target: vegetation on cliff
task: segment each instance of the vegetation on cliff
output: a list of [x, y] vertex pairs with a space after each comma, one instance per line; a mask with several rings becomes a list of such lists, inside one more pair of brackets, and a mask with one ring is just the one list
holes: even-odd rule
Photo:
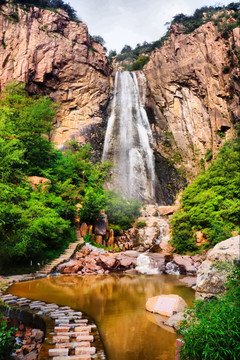
[[232, 236], [232, 231], [239, 232], [240, 226], [240, 137], [225, 143], [224, 147], [220, 151], [217, 157], [208, 170], [201, 173], [184, 191], [182, 195], [182, 208], [173, 217], [171, 222], [172, 228], [172, 244], [178, 253], [185, 253], [188, 251], [195, 251], [199, 248], [196, 245], [196, 232], [200, 230], [207, 242], [204, 244], [205, 248], [211, 248], [217, 243], [226, 239]]
[[[75, 219], [77, 202], [83, 204], [79, 215], [87, 222], [93, 224], [98, 211], [105, 206], [109, 209], [115, 206], [116, 202], [115, 195], [104, 192], [103, 183], [107, 176], [110, 164], [92, 164], [90, 146], [79, 146], [74, 140], [64, 152], [54, 149], [50, 139], [56, 107], [49, 99], [36, 97], [32, 98], [28, 96], [22, 83], [14, 83], [5, 88], [0, 98], [0, 199], [1, 203], [0, 214], [0, 237], [1, 241], [0, 256], [0, 265], [1, 271], [10, 264], [22, 265], [26, 266], [32, 259], [35, 263], [58, 255], [75, 236], [73, 229]], [[39, 176], [51, 180], [48, 184], [34, 188], [28, 176]], [[131, 203], [122, 199], [124, 211], [128, 217]], [[116, 219], [116, 224], [125, 225], [125, 219]]]
[[[240, 25], [240, 6], [239, 2], [232, 2], [228, 5], [204, 6], [195, 10], [194, 14], [189, 16], [181, 13], [174, 16], [171, 22], [165, 24], [168, 28], [166, 34], [159, 39], [150, 43], [145, 41], [141, 44], [137, 44], [134, 50], [130, 45], [125, 45], [119, 55], [113, 50], [109, 52], [109, 59], [112, 60], [112, 57], [117, 55], [117, 61], [121, 62], [123, 66], [126, 70], [141, 70], [146, 63], [140, 64], [143, 66], [135, 68], [143, 56], [148, 57], [150, 53], [164, 44], [165, 40], [169, 38], [172, 26], [179, 23], [181, 28], [177, 29], [186, 34], [190, 33], [202, 25], [212, 20], [219, 30], [219, 34], [225, 38], [229, 37], [229, 31]], [[215, 15], [220, 12], [218, 16]]]
[[226, 285], [227, 289], [224, 295], [218, 298], [214, 298], [209, 301], [199, 300], [195, 302], [193, 309], [188, 309], [185, 313], [186, 318], [181, 324], [180, 329], [184, 342], [181, 348], [181, 359], [208, 360], [219, 360], [226, 359], [233, 360], [239, 358], [240, 346], [240, 329], [239, 325], [240, 311], [240, 266], [234, 265], [229, 277]]
[[5, 4], [9, 2], [9, 3], [18, 4], [28, 7], [36, 6], [37, 7], [51, 10], [56, 11], [56, 9], [61, 9], [65, 11], [68, 15], [71, 21], [79, 21], [75, 10], [67, 3], [66, 3], [62, 0], [10, 0], [12, 1], [4, 0], [0, 0], [0, 6]]

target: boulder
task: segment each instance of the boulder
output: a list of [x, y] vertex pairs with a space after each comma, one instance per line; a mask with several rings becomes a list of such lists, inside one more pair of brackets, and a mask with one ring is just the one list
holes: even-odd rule
[[93, 230], [93, 226], [91, 225], [89, 225], [88, 228], [88, 234], [91, 235], [92, 235]]
[[94, 232], [96, 236], [97, 235], [105, 236], [107, 232], [108, 226], [108, 224], [107, 215], [106, 215], [104, 210], [101, 210], [98, 215], [96, 220]]
[[80, 228], [80, 232], [82, 237], [87, 235], [88, 233], [88, 225], [86, 223], [82, 223]]
[[103, 264], [104, 267], [109, 268], [114, 268], [116, 264], [116, 260], [115, 256], [107, 254], [104, 254], [100, 256], [100, 259]]
[[196, 275], [197, 271], [196, 267], [195, 267], [191, 258], [187, 255], [182, 256], [180, 255], [174, 254], [173, 259], [173, 260], [179, 267], [181, 275], [182, 274], [192, 275]]
[[176, 213], [177, 207], [175, 206], [160, 206], [159, 205], [158, 210], [159, 215], [164, 216], [168, 215], [172, 215], [175, 211]]
[[198, 278], [191, 276], [187, 276], [189, 277], [185, 277], [179, 280], [181, 283], [188, 287], [192, 287], [196, 285], [196, 279]]
[[28, 177], [27, 178], [28, 182], [29, 182], [31, 187], [35, 190], [39, 188], [40, 186], [42, 190], [46, 189], [51, 183], [52, 182], [48, 179], [43, 177], [35, 176], [30, 176]]
[[107, 243], [108, 247], [113, 247], [114, 245], [114, 232], [111, 228], [108, 232], [109, 236], [108, 241]]
[[170, 326], [177, 330], [178, 329], [180, 324], [184, 319], [184, 312], [177, 312], [179, 313], [174, 314], [169, 318], [168, 319], [168, 320], [164, 322], [165, 325]]
[[100, 235], [95, 235], [95, 240], [96, 244], [102, 245], [102, 236]]
[[197, 276], [196, 289], [197, 292], [196, 295], [197, 298], [202, 298], [214, 296], [223, 292], [225, 288], [224, 284], [226, 281], [226, 274], [219, 272], [218, 268], [214, 265], [217, 261], [226, 262], [231, 262], [236, 259], [240, 257], [240, 235], [233, 237], [219, 243], [212, 249], [208, 252], [206, 260], [202, 263], [198, 270]]
[[176, 295], [162, 295], [160, 296], [156, 296], [148, 299], [146, 305], [146, 310], [150, 311], [151, 312], [161, 314], [159, 315], [169, 316], [169, 317], [173, 315], [184, 310], [187, 305], [185, 301], [180, 296]]

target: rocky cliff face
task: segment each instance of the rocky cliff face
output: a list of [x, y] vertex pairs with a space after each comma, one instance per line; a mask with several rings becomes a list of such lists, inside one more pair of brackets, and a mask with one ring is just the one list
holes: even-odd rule
[[[183, 165], [189, 175], [196, 174], [204, 163], [206, 152], [216, 154], [218, 149], [225, 141], [233, 135], [233, 123], [240, 118], [239, 95], [239, 64], [237, 56], [240, 49], [240, 29], [236, 28], [230, 32], [228, 38], [222, 37], [214, 24], [210, 22], [200, 27], [190, 34], [184, 34], [177, 24], [172, 27], [170, 37], [160, 49], [156, 49], [151, 55], [149, 63], [143, 68], [147, 79], [149, 90], [147, 97], [147, 106], [153, 129], [155, 141], [155, 150], [158, 162], [166, 163], [165, 158], [179, 169]], [[161, 178], [161, 165], [159, 171]]]
[[9, 5], [1, 7], [0, 16], [0, 84], [2, 89], [8, 81], [13, 79], [26, 82], [29, 93], [36, 93], [49, 96], [61, 104], [57, 116], [56, 130], [53, 136], [53, 141], [61, 147], [69, 140], [73, 138], [82, 142], [96, 137], [96, 128], [102, 122], [104, 110], [108, 102], [109, 94], [109, 66], [102, 46], [92, 41], [88, 33], [87, 27], [83, 22], [77, 23], [69, 20], [68, 15], [60, 9], [56, 13], [45, 9], [33, 8], [24, 9]]

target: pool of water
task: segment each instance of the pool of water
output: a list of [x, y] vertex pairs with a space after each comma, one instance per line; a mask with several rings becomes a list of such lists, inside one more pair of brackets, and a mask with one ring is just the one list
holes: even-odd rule
[[179, 281], [180, 276], [162, 275], [126, 275], [112, 274], [110, 275], [91, 275], [83, 277], [71, 276], [62, 276], [20, 283], [12, 286], [10, 290], [12, 294], [31, 299], [57, 303], [59, 305], [65, 305], [81, 311], [91, 317], [98, 327], [104, 346], [106, 355], [108, 360], [174, 360], [175, 356], [175, 346], [176, 334], [159, 326], [161, 320], [160, 316], [149, 313], [145, 309], [145, 304], [148, 298], [154, 296], [162, 294], [176, 294], [184, 298], [187, 304], [190, 305], [195, 295], [193, 290], [182, 285]]

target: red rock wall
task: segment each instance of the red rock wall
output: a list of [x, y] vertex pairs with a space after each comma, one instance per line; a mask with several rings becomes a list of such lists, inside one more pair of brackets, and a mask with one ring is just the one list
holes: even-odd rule
[[[147, 79], [149, 90], [147, 97], [147, 104], [152, 112], [152, 124], [155, 140], [155, 150], [159, 155], [172, 160], [178, 168], [183, 165], [190, 175], [199, 171], [201, 158], [205, 158], [206, 150], [210, 148], [214, 155], [217, 153], [218, 149], [225, 141], [233, 136], [233, 122], [239, 118], [240, 111], [239, 102], [239, 87], [238, 83], [239, 73], [239, 68], [236, 56], [232, 50], [234, 46], [239, 49], [239, 28], [234, 29], [227, 40], [221, 37], [217, 29], [211, 21], [200, 27], [190, 34], [183, 34], [176, 24], [172, 27], [170, 37], [160, 49], [156, 49], [151, 55], [149, 63], [143, 68]], [[224, 139], [218, 135], [218, 131], [225, 132]], [[223, 73], [224, 66], [229, 66], [229, 72]]]
[[51, 11], [34, 8], [26, 10], [8, 5], [2, 7], [0, 14], [0, 48], [0, 85], [2, 90], [8, 81], [14, 79], [25, 82], [30, 92], [49, 96], [60, 103], [57, 120], [56, 129], [52, 140], [61, 146], [71, 138], [84, 141], [83, 133], [93, 125], [101, 122], [103, 117], [102, 110], [107, 104], [109, 96], [109, 66], [102, 46], [92, 41], [88, 33], [87, 26], [83, 23], [77, 23], [69, 20], [68, 15], [60, 9], [57, 13]]

